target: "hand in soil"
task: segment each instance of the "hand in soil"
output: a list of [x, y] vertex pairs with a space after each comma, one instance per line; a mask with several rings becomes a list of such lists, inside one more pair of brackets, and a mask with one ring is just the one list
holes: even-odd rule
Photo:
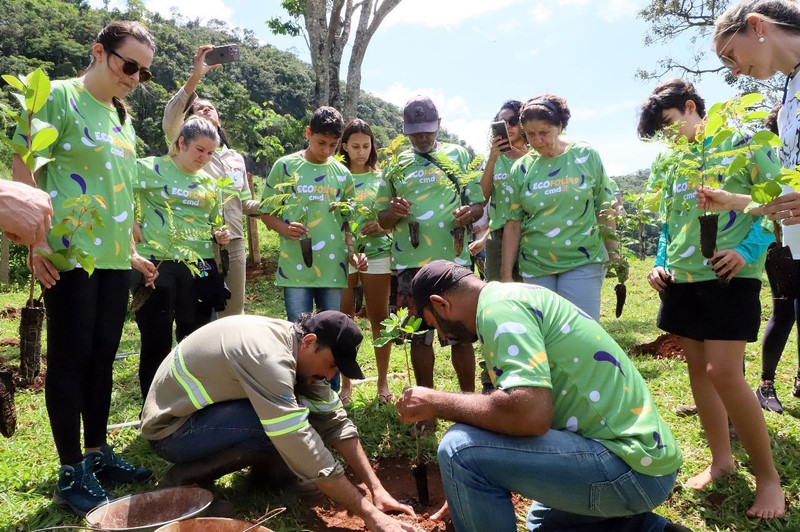
[[308, 233], [307, 229], [304, 225], [297, 222], [290, 222], [285, 226], [283, 231], [281, 234], [285, 237], [291, 240], [297, 240]]
[[416, 518], [416, 514], [411, 506], [399, 502], [384, 489], [382, 487], [372, 492], [372, 498], [374, 506], [384, 513], [393, 512], [403, 513], [412, 517]]
[[396, 404], [399, 417], [403, 423], [411, 423], [436, 417], [435, 413], [428, 403], [427, 396], [432, 390], [421, 386], [406, 387]]
[[468, 206], [463, 206], [453, 211], [454, 216], [457, 226], [464, 226], [470, 224], [474, 219], [472, 209]]
[[737, 273], [745, 266], [745, 259], [740, 253], [732, 249], [719, 251], [708, 261], [713, 265], [712, 267], [718, 278], [729, 281], [734, 278]]
[[652, 269], [647, 276], [647, 280], [651, 287], [659, 292], [663, 291], [668, 285], [674, 281], [673, 277], [664, 267], [659, 266]]
[[359, 271], [362, 272], [366, 271], [368, 268], [368, 259], [364, 253], [353, 253], [350, 258], [350, 264]]
[[445, 500], [445, 502], [440, 509], [430, 516], [430, 519], [434, 521], [442, 521], [450, 516], [449, 508], [448, 504]]

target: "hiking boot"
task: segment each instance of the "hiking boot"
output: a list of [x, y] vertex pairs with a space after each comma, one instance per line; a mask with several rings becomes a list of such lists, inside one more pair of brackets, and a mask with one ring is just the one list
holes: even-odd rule
[[795, 376], [794, 383], [792, 389], [792, 395], [797, 398], [800, 398], [800, 376], [796, 377]]
[[62, 465], [59, 471], [57, 484], [53, 496], [53, 503], [59, 506], [67, 506], [77, 515], [83, 517], [91, 509], [112, 499], [105, 491], [95, 475], [95, 469], [103, 457], [101, 452], [93, 451], [86, 454], [81, 462], [70, 465]]
[[149, 480], [153, 474], [149, 469], [132, 465], [114, 452], [112, 447], [107, 444], [103, 444], [99, 451], [94, 451], [100, 453], [102, 457], [95, 472], [98, 479], [119, 484], [127, 484], [143, 482]]
[[762, 380], [755, 392], [762, 409], [766, 411], [770, 411], [782, 414], [783, 412], [783, 407], [776, 394], [774, 386], [774, 381], [770, 380]]
[[693, 416], [697, 414], [697, 409], [696, 404], [688, 404], [686, 405], [680, 405], [676, 408], [676, 412], [675, 412], [678, 417], [688, 417]]
[[225, 475], [252, 465], [262, 459], [265, 452], [250, 451], [233, 447], [224, 449], [214, 454], [200, 458], [196, 460], [173, 465], [162, 478], [159, 484], [159, 488], [196, 484], [202, 487], [213, 487], [214, 481]]

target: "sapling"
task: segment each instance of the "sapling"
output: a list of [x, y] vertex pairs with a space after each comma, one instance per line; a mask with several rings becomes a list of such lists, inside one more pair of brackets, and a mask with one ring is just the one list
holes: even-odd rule
[[[307, 216], [309, 200], [306, 195], [297, 195], [297, 188], [300, 177], [299, 173], [294, 172], [289, 181], [275, 185], [275, 189], [283, 191], [289, 188], [290, 192], [283, 192], [271, 196], [262, 201], [261, 205], [271, 207], [270, 214], [277, 217], [281, 217], [288, 208], [299, 205], [301, 209], [301, 214], [293, 221], [305, 225]], [[307, 232], [298, 239], [304, 264], [309, 268], [313, 266], [313, 242]], [[308, 225], [321, 222], [321, 215], [317, 212], [315, 219]], [[289, 203], [293, 201], [299, 202], [294, 204]]]

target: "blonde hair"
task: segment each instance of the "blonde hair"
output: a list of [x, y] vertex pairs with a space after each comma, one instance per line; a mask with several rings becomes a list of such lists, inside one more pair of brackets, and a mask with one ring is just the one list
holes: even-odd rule
[[183, 137], [184, 145], [190, 144], [195, 140], [200, 137], [212, 139], [219, 145], [220, 139], [215, 127], [211, 122], [204, 118], [195, 115], [186, 120], [179, 133], [173, 141], [170, 147], [169, 155], [174, 157], [179, 151], [179, 139]]
[[765, 21], [782, 26], [788, 31], [795, 33], [800, 33], [800, 4], [793, 0], [744, 0], [726, 9], [727, 10], [716, 19], [713, 37], [715, 40], [722, 37], [730, 36], [746, 28], [748, 16], [756, 15]]

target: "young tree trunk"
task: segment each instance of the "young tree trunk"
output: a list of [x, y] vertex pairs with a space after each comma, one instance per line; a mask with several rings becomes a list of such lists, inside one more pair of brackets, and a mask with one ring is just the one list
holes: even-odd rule
[[10, 257], [10, 240], [3, 234], [0, 238], [0, 282], [4, 287], [8, 287], [10, 280], [10, 267], [9, 263]]

